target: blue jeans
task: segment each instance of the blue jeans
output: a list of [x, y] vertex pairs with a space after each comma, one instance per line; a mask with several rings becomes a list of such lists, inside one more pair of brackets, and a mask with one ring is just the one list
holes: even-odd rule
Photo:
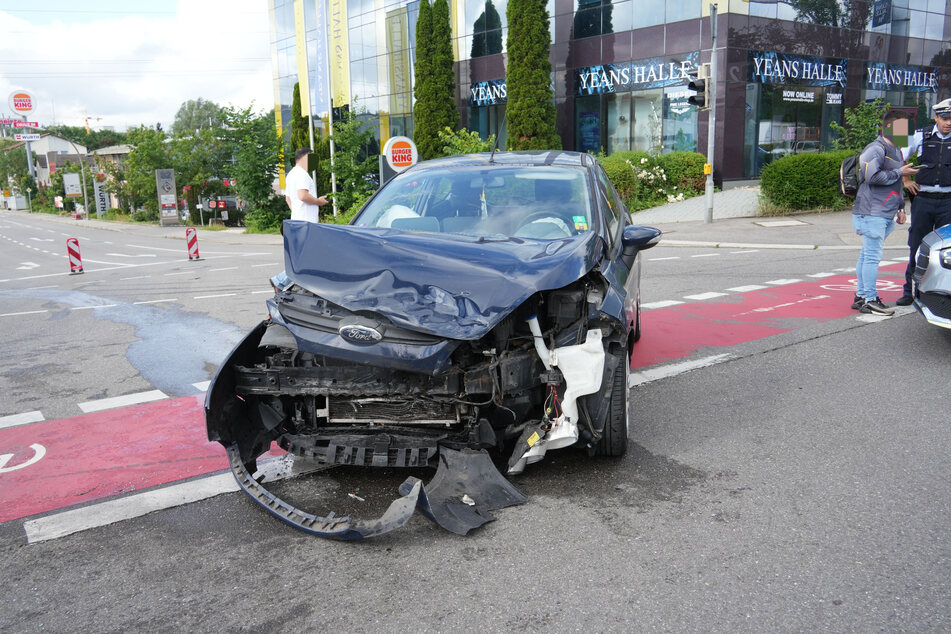
[[857, 282], [857, 295], [869, 301], [876, 299], [878, 295], [876, 288], [878, 269], [882, 257], [884, 242], [888, 235], [893, 231], [895, 224], [893, 219], [864, 215], [853, 214], [853, 224], [856, 234], [862, 236], [862, 246], [856, 266]]
[[270, 278], [271, 283], [275, 286], [280, 290], [284, 290], [290, 285], [290, 281], [287, 276], [285, 271], [281, 271], [280, 273]]

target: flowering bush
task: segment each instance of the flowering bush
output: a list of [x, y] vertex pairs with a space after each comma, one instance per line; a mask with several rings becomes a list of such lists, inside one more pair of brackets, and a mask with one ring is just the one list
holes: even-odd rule
[[601, 156], [600, 160], [617, 191], [631, 212], [678, 201], [703, 193], [704, 182], [703, 167], [705, 159], [702, 155], [691, 152], [675, 152], [663, 155], [653, 156], [645, 152], [620, 152], [607, 156]]

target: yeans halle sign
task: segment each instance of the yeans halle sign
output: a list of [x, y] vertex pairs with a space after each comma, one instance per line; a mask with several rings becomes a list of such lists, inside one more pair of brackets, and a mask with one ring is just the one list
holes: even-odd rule
[[575, 93], [580, 96], [640, 90], [686, 84], [689, 74], [696, 71], [699, 52], [692, 52], [682, 59], [672, 60], [655, 58], [630, 62], [599, 65], [576, 69], [574, 74], [575, 84]]
[[847, 59], [830, 60], [811, 56], [793, 55], [776, 52], [748, 51], [748, 81], [756, 83], [784, 85], [791, 84], [815, 86], [830, 86], [835, 85], [846, 86]]

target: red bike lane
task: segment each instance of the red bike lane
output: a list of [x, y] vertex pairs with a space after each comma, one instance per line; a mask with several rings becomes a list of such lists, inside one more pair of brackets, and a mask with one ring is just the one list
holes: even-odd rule
[[[227, 469], [227, 461], [221, 445], [207, 441], [203, 411], [203, 394], [161, 401], [56, 420], [28, 424], [0, 430], [0, 523]], [[686, 303], [642, 313], [643, 337], [636, 345], [631, 369], [643, 368], [787, 332], [803, 326], [858, 315], [849, 305], [855, 290], [854, 273], [780, 285], [701, 302]], [[880, 270], [880, 294], [887, 303], [900, 296], [904, 265], [894, 264]]]

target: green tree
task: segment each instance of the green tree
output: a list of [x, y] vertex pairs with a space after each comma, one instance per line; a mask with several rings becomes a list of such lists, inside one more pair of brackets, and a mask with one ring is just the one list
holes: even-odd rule
[[883, 116], [891, 106], [880, 97], [871, 102], [866, 102], [854, 107], [845, 109], [844, 113], [845, 123], [844, 127], [834, 121], [830, 121], [830, 127], [837, 136], [832, 143], [836, 149], [847, 149], [857, 153], [877, 138]]
[[[352, 215], [368, 197], [373, 190], [372, 179], [378, 168], [378, 158], [368, 151], [374, 136], [372, 127], [363, 120], [353, 109], [348, 109], [343, 112], [343, 120], [334, 121], [334, 138], [335, 152], [334, 167], [337, 183], [336, 203], [341, 216], [347, 217]], [[329, 205], [322, 208], [330, 211]]]
[[280, 222], [286, 215], [286, 205], [281, 197], [276, 196], [273, 189], [273, 182], [277, 175], [281, 160], [282, 138], [279, 132], [275, 130], [273, 112], [257, 115], [250, 106], [244, 109], [227, 107], [223, 110], [224, 130], [224, 139], [234, 150], [235, 161], [232, 176], [236, 179], [235, 192], [247, 205], [248, 215], [245, 222], [259, 230], [280, 226]]
[[299, 83], [295, 83], [293, 91], [293, 95], [291, 113], [291, 147], [288, 156], [293, 156], [297, 149], [306, 147], [310, 147], [310, 117], [302, 115], [302, 108]]
[[439, 132], [439, 138], [442, 145], [442, 151], [441, 156], [450, 156], [484, 152], [488, 152], [492, 150], [495, 140], [495, 135], [491, 135], [483, 141], [478, 132], [464, 130], [454, 131], [447, 126]]
[[548, 149], [561, 149], [561, 140], [556, 131], [556, 114], [551, 83], [551, 64], [549, 60], [550, 37], [548, 13], [545, 0], [510, 0], [507, 6], [508, 32], [507, 40], [508, 64], [506, 73], [507, 93], [507, 146], [509, 150]]
[[92, 130], [87, 133], [85, 128], [81, 126], [54, 125], [44, 127], [42, 131], [65, 138], [75, 143], [86, 147], [90, 151], [109, 146], [124, 144], [127, 140], [127, 134], [110, 130]]
[[125, 165], [124, 174], [125, 178], [120, 190], [120, 194], [124, 201], [135, 209], [144, 207], [147, 211], [158, 213], [158, 206], [155, 175], [155, 170], [173, 168], [166, 141], [166, 135], [162, 129], [139, 126], [128, 131], [128, 142], [132, 148]]
[[419, 12], [416, 25], [416, 43], [414, 69], [414, 103], [413, 110], [414, 132], [414, 141], [417, 147], [421, 158], [426, 158], [424, 147], [428, 150], [432, 150], [432, 143], [436, 133], [428, 124], [432, 117], [433, 100], [430, 95], [432, 88], [430, 81], [432, 70], [433, 46], [433, 13], [429, 0], [421, 0], [419, 4]]
[[172, 167], [176, 175], [176, 185], [183, 193], [187, 190], [190, 209], [195, 209], [199, 200], [223, 194], [225, 190], [220, 179], [231, 176], [232, 166], [230, 160], [233, 150], [230, 145], [222, 141], [223, 128], [205, 128], [199, 130], [178, 134], [168, 141], [168, 149]]
[[175, 116], [171, 131], [173, 135], [179, 135], [206, 129], [212, 129], [219, 128], [221, 124], [222, 110], [217, 104], [199, 97], [199, 99], [183, 101]]
[[0, 189], [10, 187], [18, 193], [22, 193], [21, 181], [24, 176], [28, 176], [28, 168], [24, 146], [16, 147], [12, 149], [6, 149], [17, 144], [14, 140], [0, 139]]

